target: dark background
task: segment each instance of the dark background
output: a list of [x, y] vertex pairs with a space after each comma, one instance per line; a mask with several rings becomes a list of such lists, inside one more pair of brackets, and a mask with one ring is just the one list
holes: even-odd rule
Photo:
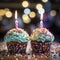
[[[35, 6], [38, 2], [39, 3], [43, 4], [46, 11], [44, 14], [44, 27], [45, 27], [51, 31], [54, 35], [55, 36], [55, 40], [54, 41], [60, 42], [60, 0], [50, 0], [46, 3], [44, 3], [40, 0], [27, 0], [30, 4], [29, 9], [30, 7], [31, 11], [35, 11], [36, 13], [36, 17], [30, 20], [32, 21], [28, 24], [26, 24], [22, 22], [24, 24], [19, 24], [19, 27], [25, 29], [29, 34], [30, 35], [32, 31], [32, 27], [34, 29], [40, 26], [38, 26], [40, 19], [39, 18], [39, 14], [38, 14], [36, 9]], [[8, 31], [16, 26], [14, 24], [14, 13], [16, 9], [18, 12], [18, 18], [21, 18], [22, 21], [22, 16], [24, 8], [23, 8], [21, 4], [23, 3], [21, 2], [25, 0], [17, 0], [19, 1], [15, 0], [0, 0], [0, 9], [2, 9], [9, 8], [10, 10], [13, 14], [13, 16], [10, 18], [6, 18], [4, 15], [2, 21], [0, 21], [0, 41], [3, 41], [4, 39], [4, 37], [7, 32]], [[51, 10], [55, 10], [57, 12], [56, 17], [55, 15], [52, 19], [49, 15], [49, 14]], [[7, 27], [7, 28], [6, 29], [6, 27]]]

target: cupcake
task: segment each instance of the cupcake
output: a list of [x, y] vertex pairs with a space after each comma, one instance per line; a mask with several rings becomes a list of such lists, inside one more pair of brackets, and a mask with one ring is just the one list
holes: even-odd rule
[[10, 54], [16, 54], [17, 52], [17, 54], [21, 53], [21, 54], [25, 53], [26, 48], [27, 44], [27, 43], [29, 40], [29, 36], [26, 31], [25, 32], [22, 28], [21, 30], [19, 27], [17, 31], [14, 27], [14, 29], [9, 30], [5, 36], [4, 39], [5, 42], [7, 42], [8, 49]]
[[34, 30], [31, 34], [30, 39], [31, 37], [33, 51], [35, 53], [48, 53], [48, 52], [50, 49], [50, 41], [51, 43], [54, 39], [54, 38], [53, 34], [49, 32], [50, 31], [45, 28], [38, 28]]

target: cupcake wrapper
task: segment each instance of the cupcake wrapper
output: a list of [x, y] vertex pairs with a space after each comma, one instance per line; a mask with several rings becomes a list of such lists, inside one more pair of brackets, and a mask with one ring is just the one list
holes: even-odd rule
[[8, 49], [8, 53], [12, 55], [17, 54], [26, 54], [25, 50], [26, 51], [27, 42], [20, 42], [22, 43], [14, 42], [8, 42], [7, 45]]
[[47, 41], [43, 42], [39, 41], [31, 41], [32, 49], [33, 54], [43, 54], [47, 53], [47, 55], [50, 51], [50, 47], [51, 43]]
[[[49, 54], [50, 51], [50, 47], [51, 43], [47, 41], [43, 42], [39, 41], [31, 41], [32, 50], [32, 54], [38, 54], [36, 55], [43, 54]], [[14, 42], [8, 42], [7, 45], [8, 49], [8, 53], [11, 54], [26, 54], [26, 52], [27, 42], [20, 42], [22, 43]]]

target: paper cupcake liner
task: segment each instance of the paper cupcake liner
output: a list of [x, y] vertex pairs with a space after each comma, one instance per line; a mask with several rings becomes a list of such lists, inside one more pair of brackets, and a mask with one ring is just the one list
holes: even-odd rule
[[39, 41], [31, 41], [32, 49], [32, 53], [35, 54], [43, 54], [47, 53], [47, 55], [50, 51], [50, 47], [51, 43], [47, 41], [43, 42]]
[[[51, 42], [45, 41], [46, 42], [36, 41], [31, 41], [32, 50], [32, 54], [38, 54], [36, 55], [43, 54], [49, 54], [50, 52], [50, 48]], [[27, 42], [20, 42], [22, 43], [14, 42], [7, 42], [8, 54], [12, 55], [17, 54], [26, 54], [26, 52]]]
[[26, 51], [27, 42], [20, 42], [22, 43], [14, 42], [8, 42], [7, 44], [8, 50], [8, 54], [12, 55], [17, 54], [26, 54], [25, 50]]

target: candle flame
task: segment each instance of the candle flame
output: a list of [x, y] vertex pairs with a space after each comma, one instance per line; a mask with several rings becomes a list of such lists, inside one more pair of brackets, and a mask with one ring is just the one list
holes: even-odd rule
[[41, 13], [40, 18], [42, 21], [43, 19], [43, 13]]
[[15, 19], [17, 19], [17, 9], [15, 12]]

